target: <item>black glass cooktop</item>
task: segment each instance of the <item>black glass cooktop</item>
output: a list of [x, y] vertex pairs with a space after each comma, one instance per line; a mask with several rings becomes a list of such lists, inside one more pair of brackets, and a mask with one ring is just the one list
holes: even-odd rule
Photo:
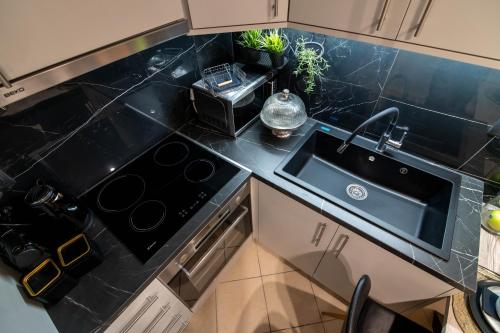
[[170, 238], [206, 203], [232, 178], [239, 172], [238, 168], [177, 134], [173, 134], [155, 146], [146, 153], [117, 172], [85, 195], [84, 199], [107, 226], [139, 259], [145, 262]]

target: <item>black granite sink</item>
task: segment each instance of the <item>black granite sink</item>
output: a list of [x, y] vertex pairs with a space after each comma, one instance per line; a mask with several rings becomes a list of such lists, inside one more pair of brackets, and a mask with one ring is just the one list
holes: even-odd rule
[[381, 154], [374, 151], [375, 142], [359, 137], [340, 155], [336, 150], [342, 142], [347, 133], [323, 126], [318, 126], [302, 140], [297, 149], [286, 158], [274, 172], [371, 222], [444, 259], [449, 260], [460, 185], [460, 176], [453, 172], [402, 152], [387, 151]]

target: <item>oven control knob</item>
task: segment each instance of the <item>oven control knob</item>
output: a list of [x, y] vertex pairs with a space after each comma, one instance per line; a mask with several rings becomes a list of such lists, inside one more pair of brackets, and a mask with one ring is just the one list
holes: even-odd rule
[[241, 196], [238, 195], [236, 198], [236, 203], [239, 204], [240, 204], [241, 200]]
[[187, 254], [183, 254], [180, 258], [179, 260], [180, 264], [184, 264], [187, 260], [188, 259], [188, 255]]

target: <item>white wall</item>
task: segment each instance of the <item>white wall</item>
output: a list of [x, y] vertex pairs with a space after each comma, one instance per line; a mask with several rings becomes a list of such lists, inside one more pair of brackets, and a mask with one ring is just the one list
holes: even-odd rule
[[57, 331], [46, 311], [43, 307], [35, 302], [25, 299], [23, 294], [18, 288], [17, 284], [18, 274], [13, 271], [0, 262], [0, 332], [11, 333], [26, 333], [30, 332], [45, 333], [53, 333]]

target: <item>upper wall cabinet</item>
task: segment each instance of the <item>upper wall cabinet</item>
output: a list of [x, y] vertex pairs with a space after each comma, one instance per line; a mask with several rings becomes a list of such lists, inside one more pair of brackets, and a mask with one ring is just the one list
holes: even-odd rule
[[184, 18], [182, 0], [146, 0], [142, 1], [128, 0], [112, 0], [108, 1], [90, 0], [83, 1], [71, 0], [55, 0], [49, 1], [26, 0], [9, 2], [3, 1], [0, 5], [0, 70], [9, 81], [82, 54], [158, 27]]
[[500, 1], [494, 0], [471, 1], [467, 0], [412, 0], [397, 40], [428, 46], [500, 60], [500, 44], [498, 40], [498, 34], [500, 30]]
[[290, 7], [289, 20], [292, 22], [362, 34], [386, 38], [395, 39], [400, 27], [409, 4], [410, 0], [373, 0], [369, 1], [363, 0], [290, 0]]
[[245, 25], [281, 22], [286, 22], [288, 17], [288, 0], [209, 0], [188, 0], [189, 10], [193, 29], [212, 28]]

